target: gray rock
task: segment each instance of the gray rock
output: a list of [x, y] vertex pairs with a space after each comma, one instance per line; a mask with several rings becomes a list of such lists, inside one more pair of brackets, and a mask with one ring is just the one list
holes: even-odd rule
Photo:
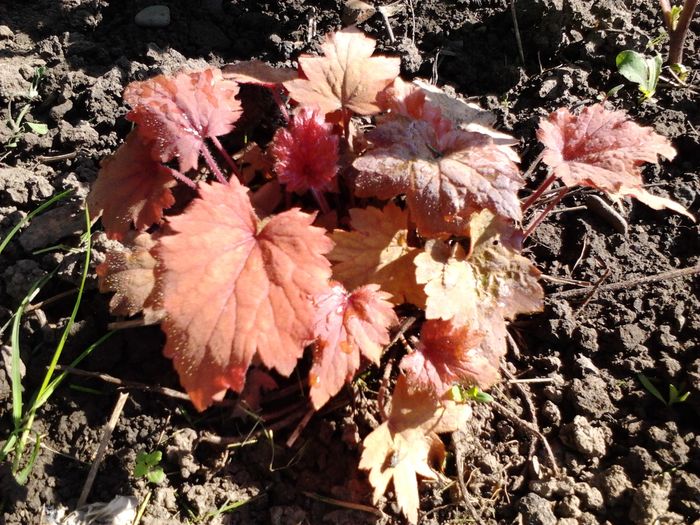
[[44, 200], [52, 195], [53, 191], [53, 187], [46, 178], [23, 168], [15, 167], [13, 168], [0, 168], [0, 203], [18, 205], [39, 202]]
[[6, 293], [15, 299], [19, 300], [23, 299], [34, 283], [46, 276], [48, 272], [42, 269], [36, 261], [28, 259], [21, 259], [11, 266], [5, 269], [2, 275], [6, 289]]
[[522, 516], [523, 522], [532, 525], [556, 525], [557, 521], [549, 501], [533, 493], [529, 493], [518, 502], [518, 509]]
[[589, 417], [598, 417], [602, 414], [611, 413], [615, 411], [615, 407], [611, 401], [608, 392], [608, 387], [605, 381], [601, 378], [592, 374], [588, 374], [582, 380], [578, 379], [574, 379], [571, 386], [570, 393], [573, 403], [577, 410], [577, 412]]
[[166, 27], [170, 24], [171, 18], [169, 6], [159, 5], [153, 5], [143, 9], [137, 13], [134, 19], [135, 24], [141, 27], [152, 28], [161, 28]]
[[563, 518], [574, 518], [580, 516], [582, 512], [581, 513], [580, 507], [581, 503], [578, 497], [574, 495], [570, 495], [565, 497], [557, 503], [556, 509], [559, 516]]
[[73, 235], [80, 234], [85, 228], [85, 217], [78, 203], [61, 206], [57, 208], [50, 210], [34, 218], [26, 229], [19, 237], [19, 242], [26, 251], [31, 251], [51, 245], [64, 238]]
[[567, 446], [574, 449], [587, 456], [594, 457], [600, 457], [605, 455], [606, 451], [606, 438], [604, 429], [600, 427], [593, 427], [587, 419], [582, 416], [576, 416], [573, 422], [568, 424], [563, 427], [560, 433], [560, 437], [563, 443]]
[[658, 482], [648, 480], [644, 480], [634, 493], [632, 504], [629, 513], [629, 518], [636, 524], [651, 524], [658, 518], [666, 514], [669, 507], [669, 499], [671, 488], [671, 479], [669, 474], [665, 473]]

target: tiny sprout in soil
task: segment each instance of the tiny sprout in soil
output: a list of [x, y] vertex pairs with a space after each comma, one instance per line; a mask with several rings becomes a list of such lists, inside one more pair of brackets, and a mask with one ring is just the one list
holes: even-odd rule
[[139, 451], [136, 457], [133, 473], [134, 477], [138, 478], [145, 477], [150, 483], [159, 484], [165, 479], [165, 473], [160, 463], [162, 459], [162, 451], [156, 450], [149, 453], [145, 451]]

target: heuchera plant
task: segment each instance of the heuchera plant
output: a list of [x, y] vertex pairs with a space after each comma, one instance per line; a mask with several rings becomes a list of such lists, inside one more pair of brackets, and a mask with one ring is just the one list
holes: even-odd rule
[[[166, 335], [165, 355], [170, 357], [195, 407], [202, 411], [230, 391], [242, 393], [247, 380], [271, 389], [276, 382], [261, 371], [268, 368], [289, 377], [308, 346], [313, 360], [307, 380], [311, 404], [318, 410], [369, 363], [379, 363], [398, 320], [394, 307], [408, 302], [425, 312], [418, 346], [403, 357], [386, 421], [365, 439], [360, 467], [368, 470], [376, 502], [392, 480], [399, 506], [412, 523], [419, 516], [418, 476], [437, 480], [445, 448], [437, 434], [457, 429], [471, 413], [468, 406], [451, 400], [452, 385], [463, 384], [487, 388], [499, 380], [499, 364], [506, 352], [507, 323], [517, 315], [539, 311], [544, 301], [536, 267], [520, 254], [525, 233], [519, 228], [523, 213], [557, 179], [567, 187], [582, 185], [599, 189], [615, 199], [630, 195], [655, 208], [666, 207], [690, 215], [678, 203], [649, 194], [642, 186], [640, 165], [676, 153], [666, 139], [598, 103], [575, 114], [561, 108], [542, 122], [538, 133], [551, 174], [523, 206], [517, 196], [524, 184], [511, 138], [471, 119], [474, 108], [433, 88], [399, 79], [399, 58], [373, 56], [375, 42], [354, 28], [326, 36], [322, 56], [300, 56], [298, 72], [254, 62], [132, 83], [125, 92], [134, 129], [113, 156], [105, 160], [88, 200], [91, 211], [100, 213], [107, 235], [124, 243], [122, 251], [111, 253], [97, 271], [102, 291], [116, 292], [109, 306], [115, 315], [130, 316], [143, 312], [146, 323], [160, 323]], [[237, 98], [242, 82], [269, 89], [286, 121], [267, 145], [241, 144], [230, 153], [217, 138], [233, 131], [247, 107]], [[375, 126], [363, 134], [355, 124], [355, 116], [373, 117]], [[308, 207], [315, 200], [323, 214]]]

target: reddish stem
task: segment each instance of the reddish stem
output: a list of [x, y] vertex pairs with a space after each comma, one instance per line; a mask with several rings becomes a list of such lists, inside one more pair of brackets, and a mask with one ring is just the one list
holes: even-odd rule
[[196, 184], [190, 179], [186, 177], [181, 173], [178, 171], [174, 169], [170, 171], [174, 178], [188, 186], [193, 189], [196, 189]]
[[347, 110], [342, 110], [343, 128], [344, 136], [348, 144], [350, 144], [350, 127], [351, 113]]
[[532, 194], [528, 198], [522, 206], [522, 211], [524, 212], [532, 206], [535, 202], [547, 189], [556, 179], [556, 176], [553, 174], [548, 176]]
[[559, 190], [556, 196], [547, 206], [541, 213], [527, 228], [523, 235], [523, 240], [529, 237], [537, 227], [563, 198], [565, 196], [569, 189], [568, 187], [564, 187]]
[[207, 145], [203, 143], [202, 153], [209, 168], [214, 174], [219, 182], [223, 184], [228, 184], [228, 182], [223, 175], [218, 165], [214, 159]]
[[324, 194], [316, 188], [311, 188], [311, 192], [319, 206], [323, 214], [327, 214], [331, 211], [330, 207], [326, 199]]
[[231, 169], [233, 174], [234, 174], [240, 179], [241, 178], [240, 173], [238, 167], [235, 162], [225, 149], [217, 137], [211, 137], [212, 142]]

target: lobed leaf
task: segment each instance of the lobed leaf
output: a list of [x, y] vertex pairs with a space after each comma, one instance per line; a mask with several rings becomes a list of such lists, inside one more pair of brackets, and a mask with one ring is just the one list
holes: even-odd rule
[[176, 185], [173, 175], [174, 170], [168, 168], [153, 160], [150, 155], [152, 141], [145, 139], [136, 131], [132, 131], [113, 155], [103, 160], [98, 176], [87, 199], [91, 214], [96, 217], [102, 214], [102, 222], [109, 238], [122, 239], [132, 227], [141, 230], [160, 222], [163, 216], [163, 210], [172, 206], [176, 202], [170, 188]]
[[241, 83], [249, 83], [271, 88], [275, 86], [294, 79], [298, 77], [297, 71], [291, 68], [279, 67], [274, 67], [264, 62], [257, 60], [251, 60], [228, 65], [223, 68], [223, 77]]
[[285, 184], [288, 191], [302, 193], [308, 190], [326, 191], [332, 189], [332, 183], [338, 171], [338, 138], [332, 131], [332, 126], [326, 123], [324, 117], [317, 109], [301, 108], [291, 119], [288, 129], [280, 128], [273, 137], [270, 153], [274, 159], [274, 167], [281, 184]]
[[175, 233], [161, 238], [155, 252], [159, 262], [156, 271], [166, 315], [162, 325], [167, 337], [165, 354], [173, 359], [181, 381], [197, 409], [202, 410], [230, 389], [240, 392], [244, 386], [246, 370], [254, 359], [284, 375], [291, 373], [306, 344], [313, 340], [314, 298], [327, 289], [331, 265], [324, 256], [333, 246], [322, 229], [312, 226], [314, 217], [295, 208], [260, 222], [255, 214], [245, 188], [233, 179], [230, 184], [203, 184], [199, 186], [200, 195], [183, 214], [171, 219], [170, 226]]
[[298, 58], [299, 65], [305, 77], [284, 82], [284, 86], [289, 92], [291, 97], [300, 104], [317, 107], [326, 114], [341, 110], [348, 110], [360, 115], [370, 115], [378, 113], [380, 109], [377, 103], [377, 95], [398, 76], [400, 68], [400, 59], [380, 56], [374, 58], [375, 40], [366, 36], [355, 26], [328, 35], [321, 47], [325, 56], [304, 55]]
[[336, 245], [327, 257], [333, 262], [333, 277], [345, 285], [346, 289], [353, 289], [374, 282], [391, 295], [391, 301], [395, 304], [409, 302], [422, 307], [425, 303], [425, 295], [422, 288], [416, 281], [413, 261], [421, 250], [408, 246], [408, 213], [391, 202], [382, 209], [371, 207], [364, 209], [354, 208], [349, 211], [353, 231], [336, 230], [330, 235]]
[[428, 121], [397, 118], [381, 123], [368, 137], [373, 146], [352, 164], [359, 172], [356, 181], [356, 195], [363, 197], [375, 196], [384, 200], [405, 193], [409, 209], [420, 233], [425, 236], [463, 235], [467, 229], [470, 216], [486, 208], [507, 218], [519, 221], [521, 214], [517, 192], [524, 182], [516, 165], [508, 154], [486, 134], [453, 129], [445, 134]]
[[383, 349], [390, 341], [388, 329], [399, 322], [392, 305], [387, 300], [389, 294], [380, 290], [378, 285], [369, 285], [358, 288], [349, 294], [341, 284], [336, 284], [316, 299], [317, 309], [314, 324], [314, 333], [316, 340], [313, 363], [310, 373], [310, 397], [315, 409], [319, 409], [348, 382], [352, 380], [360, 365], [360, 355], [377, 364]]
[[156, 259], [151, 255], [150, 251], [156, 244], [154, 237], [147, 233], [140, 233], [130, 232], [124, 241], [124, 245], [122, 251], [111, 251], [106, 254], [105, 261], [96, 267], [96, 273], [98, 277], [99, 289], [101, 293], [115, 292], [109, 304], [111, 314], [117, 316], [132, 316], [143, 311], [146, 324], [153, 324], [159, 322], [165, 314], [157, 303], [158, 294], [154, 293], [155, 281], [154, 271], [156, 264]]
[[420, 341], [414, 352], [403, 357], [400, 366], [413, 386], [431, 393], [438, 398], [443, 396], [456, 383], [476, 384], [483, 388], [487, 388], [499, 380], [498, 363], [500, 356], [483, 350], [481, 345], [486, 333], [476, 330], [465, 324], [456, 324], [452, 321], [428, 320], [422, 325]]
[[152, 141], [152, 157], [165, 163], [177, 157], [181, 171], [185, 172], [197, 167], [200, 153], [206, 145], [204, 140], [229, 133], [241, 114], [241, 103], [235, 98], [238, 93], [238, 85], [234, 81], [224, 79], [220, 70], [211, 68], [200, 72], [179, 74], [174, 77], [160, 75], [148, 80], [129, 84], [123, 96], [132, 109], [127, 115], [127, 119], [139, 125], [139, 133]]
[[433, 466], [439, 467], [445, 459], [445, 447], [437, 434], [457, 430], [472, 416], [469, 405], [457, 404], [448, 400], [439, 400], [424, 392], [410, 389], [405, 376], [399, 375], [392, 396], [389, 418], [365, 438], [359, 468], [369, 471], [369, 481], [374, 488], [373, 499], [375, 504], [387, 490], [389, 482], [393, 482], [397, 503], [410, 522], [417, 523], [419, 505], [418, 476], [430, 479], [438, 479], [438, 474]]
[[634, 197], [655, 209], [668, 208], [685, 215], [694, 220], [693, 216], [681, 205], [669, 199], [651, 195], [643, 187], [640, 167], [646, 163], [656, 163], [659, 156], [672, 160], [676, 153], [670, 142], [664, 137], [654, 132], [652, 128], [640, 126], [630, 120], [624, 112], [607, 110], [602, 103], [583, 108], [577, 116], [564, 107], [554, 112], [545, 120], [541, 120], [537, 135], [545, 147], [543, 160], [552, 170], [553, 174], [568, 187], [579, 186], [589, 186], [605, 192], [615, 200], [625, 196]]

